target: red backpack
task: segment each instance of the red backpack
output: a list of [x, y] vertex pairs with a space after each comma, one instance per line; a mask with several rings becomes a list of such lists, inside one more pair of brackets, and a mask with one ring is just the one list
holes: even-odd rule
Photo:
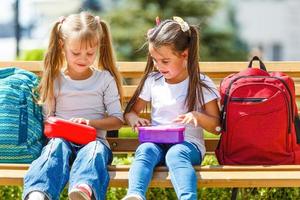
[[[280, 72], [274, 72], [268, 73], [265, 66], [261, 60], [255, 56], [250, 62], [248, 68], [236, 74], [232, 74], [225, 78], [220, 85], [221, 100], [222, 128], [220, 141], [215, 153], [220, 164], [244, 164], [252, 165], [257, 164], [261, 165], [282, 164], [300, 164], [300, 123], [297, 106], [295, 100], [295, 88], [293, 80], [286, 75]], [[251, 67], [253, 60], [258, 60], [260, 64], [260, 69]]]

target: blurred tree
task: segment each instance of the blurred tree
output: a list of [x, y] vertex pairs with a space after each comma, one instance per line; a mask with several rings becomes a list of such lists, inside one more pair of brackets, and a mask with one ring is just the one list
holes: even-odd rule
[[83, 10], [99, 11], [103, 10], [102, 9], [101, 3], [100, 0], [84, 0], [82, 6]]
[[[202, 60], [236, 60], [247, 59], [243, 55], [242, 51], [236, 46], [235, 37], [234, 33], [230, 32], [222, 33], [224, 32], [217, 33], [213, 31], [203, 31], [208, 29], [208, 23], [210, 18], [220, 5], [220, 0], [179, 0], [175, 1], [169, 0], [128, 0], [126, 1], [119, 1], [119, 4], [113, 9], [107, 12], [104, 18], [108, 20], [110, 24], [117, 54], [119, 60], [128, 60], [132, 61], [137, 60], [145, 60], [147, 49], [143, 48], [145, 41], [145, 35], [148, 29], [152, 28], [155, 24], [155, 17], [158, 16], [163, 20], [175, 16], [180, 16], [189, 22], [189, 23], [198, 25], [201, 33], [200, 54]], [[145, 51], [141, 51], [142, 48]]]

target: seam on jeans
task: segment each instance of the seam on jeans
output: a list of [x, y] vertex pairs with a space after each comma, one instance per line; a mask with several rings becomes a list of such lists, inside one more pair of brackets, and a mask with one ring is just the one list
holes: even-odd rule
[[53, 140], [52, 140], [50, 145], [47, 157], [47, 159], [49, 159], [51, 154], [52, 150], [54, 144], [52, 143], [54, 143]]
[[[175, 180], [176, 178], [176, 177], [169, 169], [169, 173], [171, 174], [171, 181], [173, 185], [175, 188], [174, 187], [174, 191], [176, 187], [177, 188], [179, 189], [179, 186], [177, 182], [179, 181]], [[173, 180], [176, 182], [174, 183], [172, 182], [172, 176], [173, 178]], [[180, 197], [180, 194], [178, 194], [177, 197]], [[179, 191], [178, 190], [178, 192], [179, 192]], [[176, 194], [177, 194], [177, 193], [176, 192]]]
[[[108, 187], [104, 188], [105, 184], [106, 185], [108, 186], [110, 178], [109, 175], [109, 173], [104, 180], [104, 184], [101, 186], [103, 186], [102, 189], [100, 187], [100, 192], [104, 194], [104, 196], [106, 196], [105, 191], [107, 188]], [[95, 161], [96, 150], [99, 145], [99, 143], [97, 142], [99, 142], [104, 145], [106, 145], [100, 141], [97, 141], [96, 139], [95, 143], [96, 143], [94, 147], [94, 149], [92, 157], [93, 157], [92, 162], [96, 162]], [[91, 183], [88, 180], [86, 184], [88, 184], [92, 189], [94, 193], [95, 198], [98, 199], [97, 197], [99, 196], [96, 191], [93, 187]], [[107, 165], [108, 158], [108, 154], [105, 154], [105, 161], [104, 161], [106, 165], [106, 169], [105, 167], [106, 173], [108, 173]], [[106, 148], [106, 147], [107, 146], [103, 147]], [[96, 194], [98, 195], [95, 195]]]

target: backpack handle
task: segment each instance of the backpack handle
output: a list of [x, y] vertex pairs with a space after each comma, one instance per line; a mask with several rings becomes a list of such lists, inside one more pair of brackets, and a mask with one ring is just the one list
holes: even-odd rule
[[252, 68], [252, 64], [254, 60], [259, 61], [260, 69], [266, 71], [267, 71], [267, 70], [264, 64], [260, 59], [258, 56], [254, 56], [249, 63], [248, 68]]

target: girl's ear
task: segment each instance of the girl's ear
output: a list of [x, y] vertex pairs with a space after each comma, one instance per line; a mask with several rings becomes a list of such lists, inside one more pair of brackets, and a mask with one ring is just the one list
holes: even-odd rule
[[189, 58], [188, 57], [188, 52], [189, 54], [188, 49], [187, 49], [185, 50], [181, 53], [181, 56], [185, 59]]

